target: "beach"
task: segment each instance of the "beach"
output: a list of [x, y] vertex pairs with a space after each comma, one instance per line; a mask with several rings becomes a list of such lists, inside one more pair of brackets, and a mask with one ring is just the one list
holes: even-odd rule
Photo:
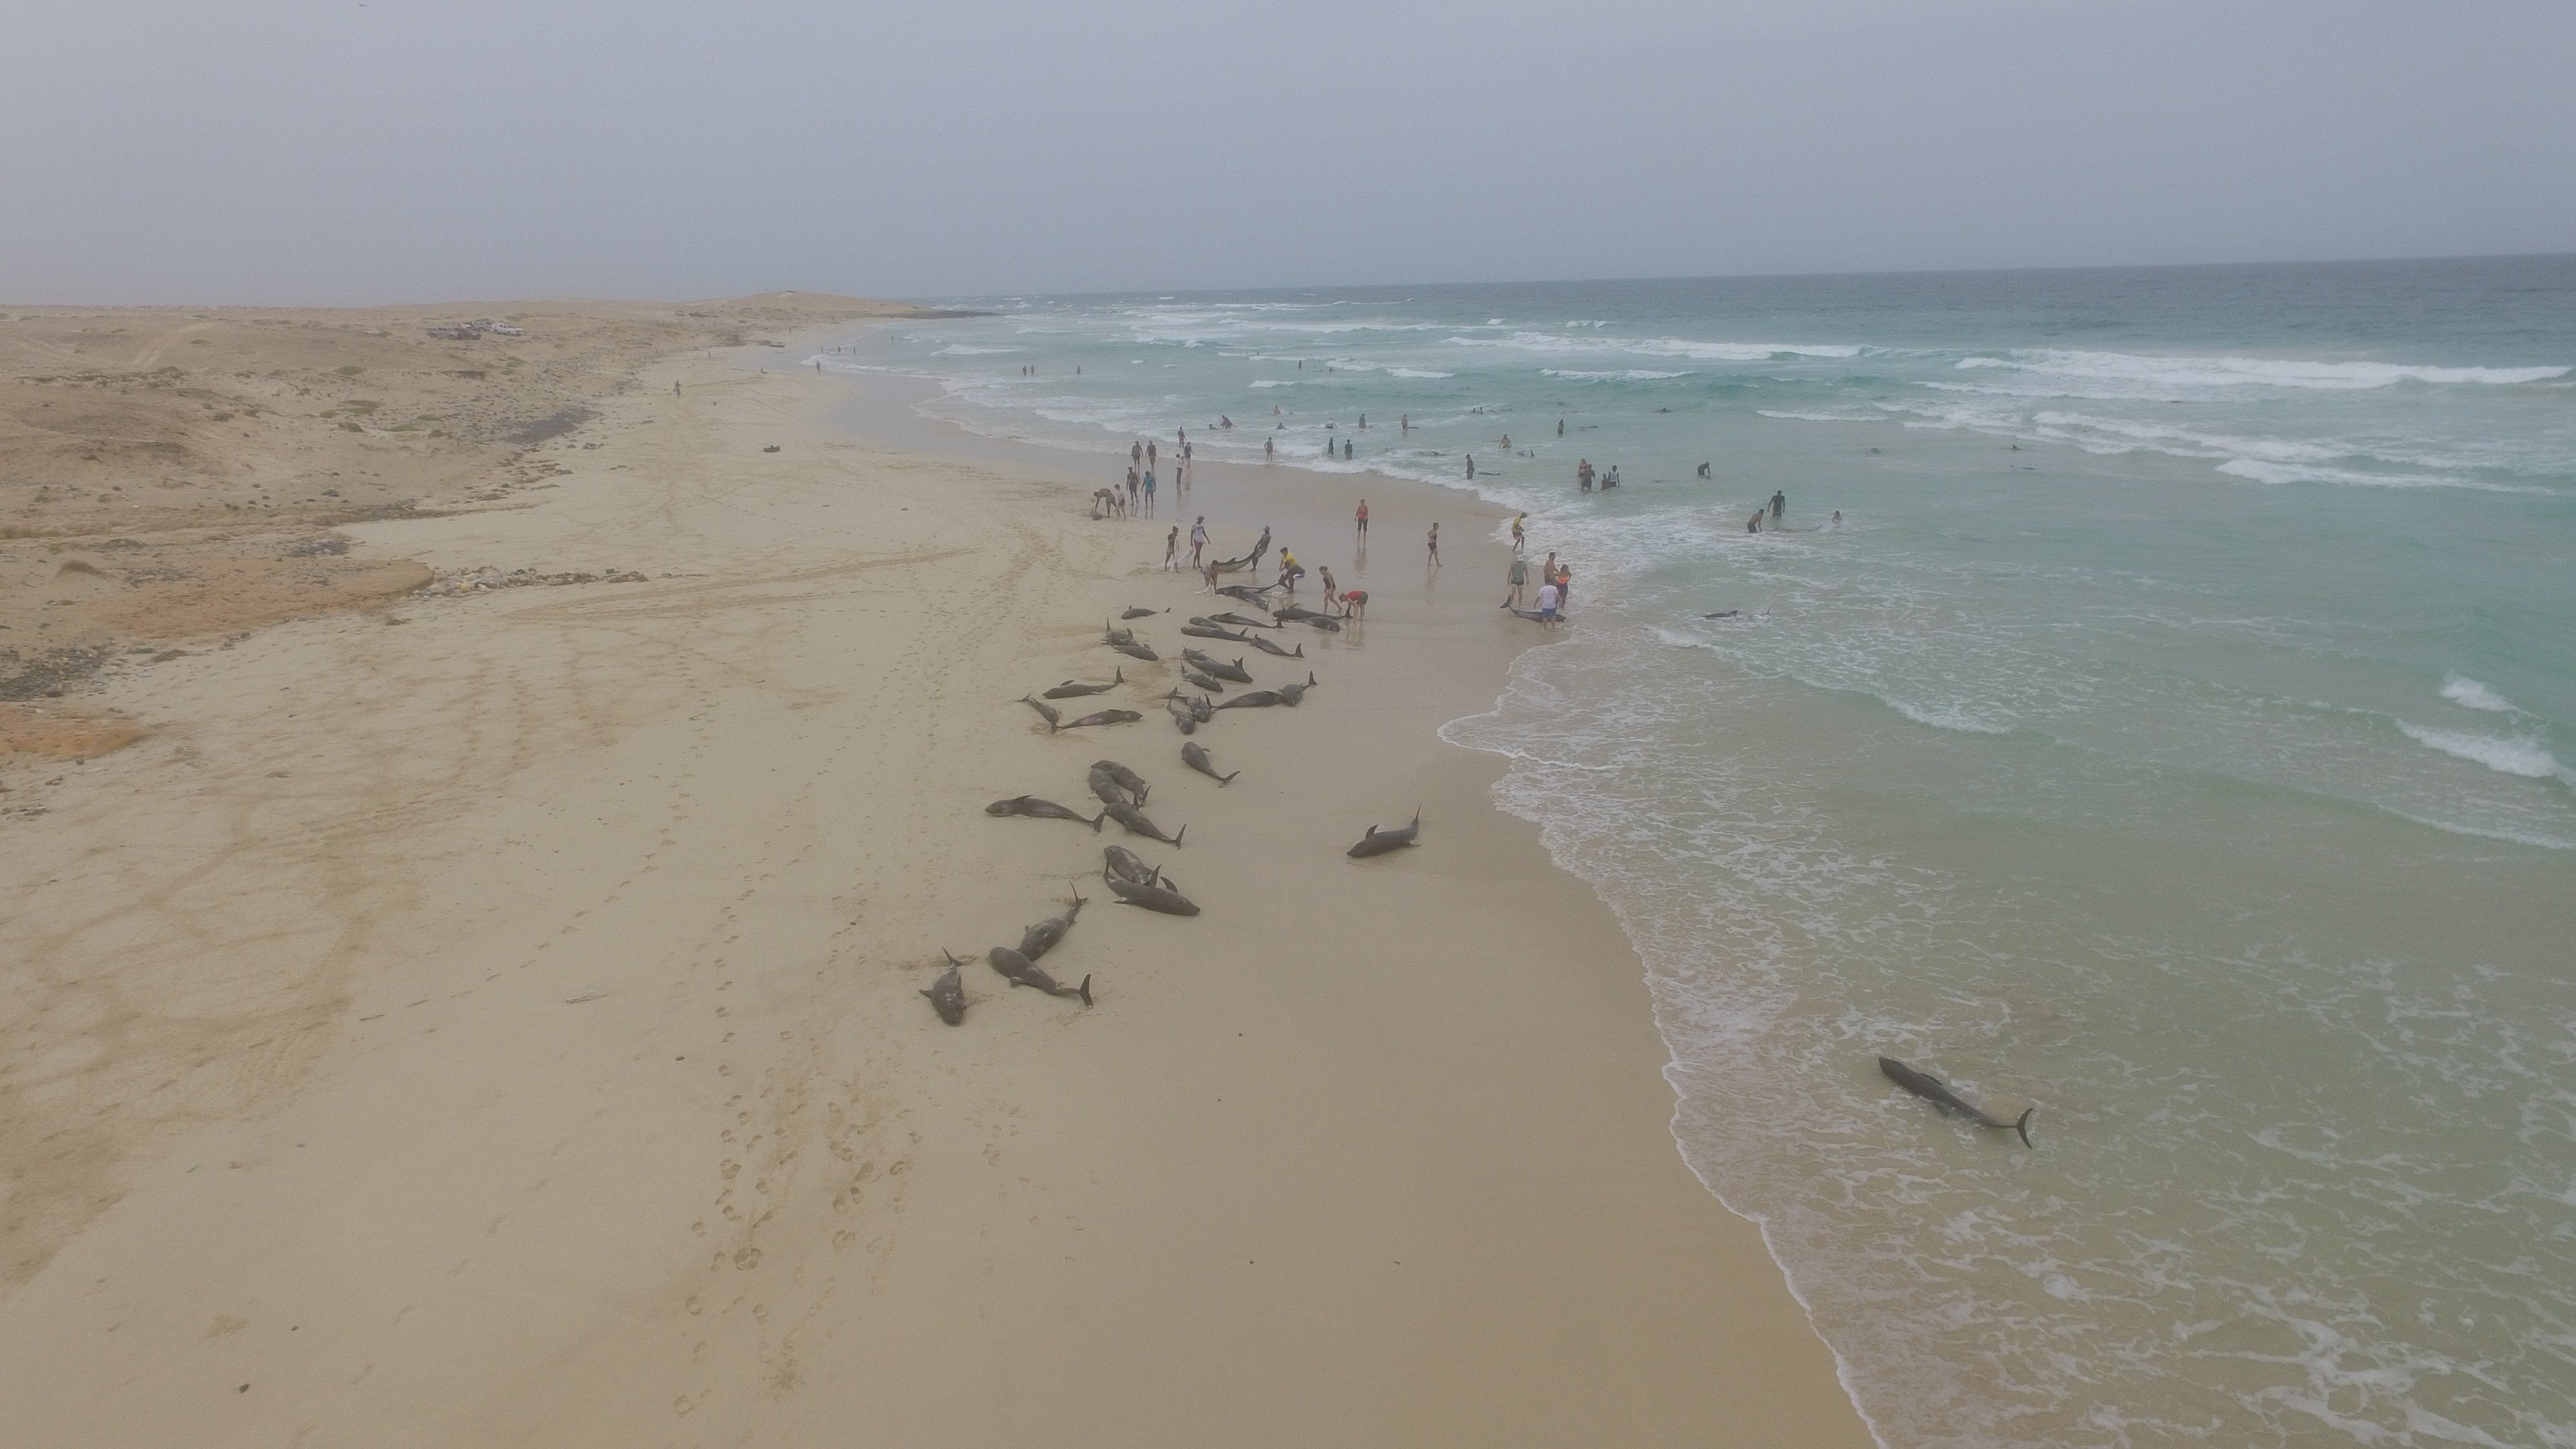
[[[1055, 462], [896, 425], [891, 384], [795, 370], [803, 346], [865, 312], [783, 303], [768, 337], [632, 337], [562, 384], [561, 430], [437, 457], [444, 493], [314, 501], [301, 527], [347, 541], [309, 591], [195, 633], [74, 603], [96, 662], [17, 705], [49, 743], [0, 758], [14, 944], [6, 958], [0, 1389], [23, 1444], [1869, 1444], [1827, 1352], [1763, 1246], [1684, 1167], [1641, 964], [1610, 911], [1492, 799], [1504, 760], [1441, 742], [1443, 724], [1488, 710], [1535, 630], [1501, 614], [1504, 510], [1414, 481], [1210, 465], [1154, 519], [1094, 521], [1086, 505], [1116, 461]], [[1158, 568], [1165, 530], [1203, 513], [1225, 557], [1262, 530], [1371, 595], [1365, 622], [1282, 632], [1297, 661], [1179, 635], [1187, 616], [1229, 606]], [[1195, 732], [1231, 785], [1187, 770], [1160, 704], [1184, 643], [1244, 661], [1260, 687], [1316, 678], [1299, 707], [1225, 711]], [[1025, 793], [1092, 811], [1084, 771], [1104, 757], [1138, 770], [1171, 845], [983, 808]], [[30, 632], [58, 588], [172, 588], [60, 533], [9, 543]], [[1079, 894], [1089, 902], [1043, 965], [1095, 1004], [1013, 989], [981, 959]], [[1113, 904], [1099, 877], [1108, 843], [1164, 866], [1204, 913], [1184, 920]], [[1135, 708], [1141, 722], [1052, 733], [1019, 696], [1119, 669], [1128, 683], [1063, 709]], [[923, 998], [949, 951], [967, 959], [963, 1024], [943, 1026]], [[1360, 862], [1345, 850], [1420, 810], [1421, 846]], [[1134, 606], [1160, 664], [1103, 649], [1103, 624]], [[371, 434], [382, 404], [349, 440], [354, 475], [415, 444]], [[60, 732], [71, 717], [133, 739], [104, 755]], [[1349, 515], [1367, 496], [1375, 557], [1358, 573]], [[1425, 567], [1422, 533], [1438, 520], [1446, 567]]]

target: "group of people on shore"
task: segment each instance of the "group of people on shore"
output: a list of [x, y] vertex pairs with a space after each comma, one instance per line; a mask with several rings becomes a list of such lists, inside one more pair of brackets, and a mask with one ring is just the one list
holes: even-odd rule
[[[1123, 512], [1145, 517], [1153, 516], [1158, 490], [1159, 442], [1155, 438], [1131, 442], [1130, 463], [1124, 479]], [[1176, 497], [1189, 489], [1193, 449], [1182, 429], [1171, 471], [1171, 476]]]

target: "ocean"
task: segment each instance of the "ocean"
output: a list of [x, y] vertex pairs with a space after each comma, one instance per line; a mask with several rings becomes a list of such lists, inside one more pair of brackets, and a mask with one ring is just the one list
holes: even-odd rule
[[[2576, 256], [2420, 262], [952, 299], [992, 315], [889, 324], [818, 360], [936, 380], [936, 416], [1107, 461], [1129, 438], [1189, 435], [1198, 456], [1424, 479], [1529, 512], [1533, 543], [1576, 568], [1574, 630], [1520, 657], [1492, 710], [1448, 725], [1451, 742], [1509, 758], [1496, 795], [1615, 910], [1643, 960], [1670, 1062], [1679, 1153], [1712, 1192], [1756, 1222], [1886, 1445], [2576, 1445]], [[1939, 1117], [1880, 1076], [1881, 1053], [1924, 1066], [2005, 1119], [2033, 1106], [2036, 1147]], [[1579, 494], [1577, 461], [1621, 472], [1617, 491]], [[1776, 490], [1783, 519], [1744, 527]]]

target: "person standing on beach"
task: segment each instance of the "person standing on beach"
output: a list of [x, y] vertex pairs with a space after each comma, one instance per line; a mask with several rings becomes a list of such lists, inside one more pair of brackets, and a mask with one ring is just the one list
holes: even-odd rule
[[1472, 454], [1467, 454], [1465, 468], [1465, 476], [1468, 481], [1473, 481], [1476, 476], [1476, 469]]
[[1364, 538], [1368, 531], [1369, 523], [1369, 511], [1367, 502], [1364, 498], [1359, 501], [1355, 516], [1357, 534]]
[[1172, 526], [1167, 535], [1166, 550], [1163, 566], [1165, 571], [1173, 571], [1177, 569], [1177, 555], [1179, 532], [1178, 524]]
[[1504, 607], [1516, 609], [1521, 606], [1523, 589], [1527, 579], [1527, 568], [1525, 559], [1516, 555], [1507, 569], [1507, 580], [1509, 591]]
[[1428, 564], [1433, 567], [1441, 566], [1438, 536], [1439, 523], [1435, 522], [1429, 528], [1427, 541], [1428, 553]]
[[1587, 495], [1592, 492], [1593, 478], [1593, 467], [1586, 458], [1578, 461], [1576, 475], [1580, 491]]
[[1525, 524], [1526, 516], [1525, 512], [1516, 514], [1512, 522], [1510, 531], [1515, 555], [1519, 555], [1525, 550]]
[[1560, 564], [1552, 581], [1557, 590], [1560, 609], [1570, 609], [1571, 589], [1571, 566]]
[[1141, 467], [1143, 450], [1141, 442], [1131, 441], [1131, 467]]
[[1554, 583], [1543, 583], [1538, 593], [1537, 602], [1540, 621], [1545, 628], [1552, 628], [1558, 621], [1562, 593]]
[[1563, 418], [1560, 418], [1556, 427], [1556, 433], [1561, 439], [1565, 434], [1565, 424]]
[[1143, 477], [1145, 508], [1145, 516], [1152, 517], [1157, 489], [1155, 475], [1150, 466]]
[[1329, 605], [1337, 604], [1340, 599], [1340, 593], [1336, 579], [1328, 565], [1319, 565], [1318, 572], [1325, 591], [1325, 602]]
[[1401, 431], [1406, 432], [1410, 431], [1409, 413], [1401, 415], [1400, 419], [1401, 427]]
[[1264, 446], [1265, 462], [1275, 461], [1275, 447], [1272, 439], [1265, 438]]
[[1204, 550], [1208, 541], [1208, 536], [1204, 526], [1204, 515], [1197, 517], [1192, 526], [1191, 533], [1191, 552], [1190, 561], [1193, 568], [1200, 567]]
[[1785, 492], [1775, 490], [1769, 502], [1769, 511], [1772, 518], [1775, 522], [1781, 520], [1785, 511]]
[[1153, 440], [1148, 440], [1145, 445], [1145, 459], [1146, 465], [1149, 470], [1154, 467], [1158, 459], [1157, 442]]

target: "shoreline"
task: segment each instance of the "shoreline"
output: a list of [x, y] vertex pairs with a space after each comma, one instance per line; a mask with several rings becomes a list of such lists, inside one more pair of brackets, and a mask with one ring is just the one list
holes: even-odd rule
[[[152, 1029], [94, 1041], [144, 1093], [169, 1056], [208, 1053], [238, 1068], [227, 1089], [153, 1135], [103, 1142], [115, 1195], [0, 1305], [1, 1381], [33, 1442], [322, 1436], [427, 1443], [739, 1438], [934, 1443], [1222, 1438], [1258, 1442], [1871, 1442], [1755, 1230], [1702, 1188], [1678, 1155], [1644, 977], [1609, 911], [1489, 797], [1504, 761], [1439, 742], [1438, 724], [1488, 705], [1512, 647], [1483, 620], [1506, 547], [1454, 533], [1447, 570], [1415, 580], [1414, 482], [1367, 481], [1385, 531], [1369, 623], [1300, 641], [1322, 685], [1300, 710], [1228, 711], [1194, 737], [1244, 778], [1226, 788], [1180, 769], [1153, 665], [1113, 700], [1149, 714], [1098, 739], [1047, 734], [1014, 693], [1109, 666], [1089, 616], [1130, 602], [1173, 609], [1137, 625], [1168, 655], [1194, 581], [1154, 575], [1140, 529], [1087, 521], [1064, 469], [879, 449], [832, 421], [850, 380], [745, 376], [740, 356], [664, 359], [553, 452], [567, 470], [532, 508], [350, 527], [365, 550], [453, 568], [638, 569], [646, 582], [503, 591], [289, 624], [107, 688], [126, 713], [175, 724], [88, 769], [49, 822], [86, 869], [35, 873], [37, 962], [72, 1025], [104, 998], [152, 1003]], [[947, 949], [977, 953], [1049, 913], [1120, 836], [982, 815], [982, 802], [1026, 790], [1076, 804], [1095, 751], [1140, 768], [1181, 850], [1124, 840], [1179, 875], [1208, 914], [1182, 921], [1091, 904], [1047, 968], [1099, 984], [1090, 1012], [969, 972], [966, 1025], [943, 1028], [915, 996]], [[1202, 466], [1192, 512], [1226, 502], [1329, 541], [1345, 482], [1287, 493]], [[1403, 802], [1425, 805], [1424, 848], [1362, 865], [1340, 851]], [[1453, 495], [1443, 517], [1507, 516]]]

